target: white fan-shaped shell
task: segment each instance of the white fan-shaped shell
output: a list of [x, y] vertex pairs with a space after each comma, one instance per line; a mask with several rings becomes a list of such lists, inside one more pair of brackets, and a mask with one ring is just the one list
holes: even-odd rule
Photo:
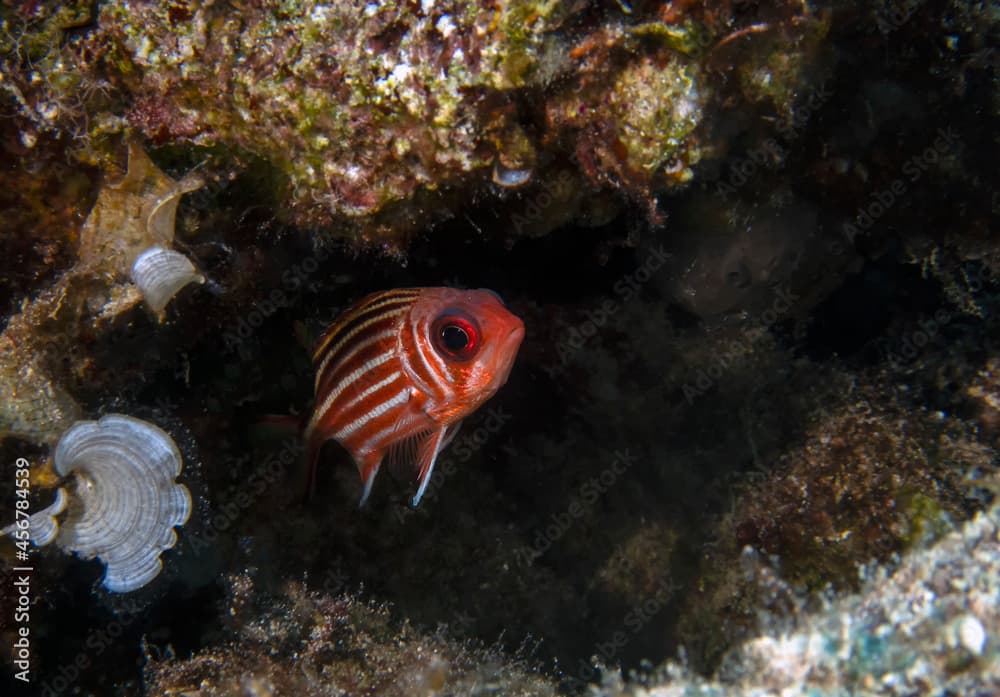
[[192, 282], [204, 283], [204, 278], [196, 269], [190, 260], [179, 252], [159, 247], [151, 247], [140, 254], [133, 264], [131, 272], [132, 280], [140, 289], [146, 302], [154, 312], [160, 313], [181, 288]]
[[[29, 532], [31, 541], [37, 546], [44, 546], [50, 543], [56, 536], [59, 530], [59, 524], [55, 516], [63, 512], [67, 504], [67, 498], [65, 490], [61, 488], [56, 491], [56, 498], [49, 506], [29, 516]], [[14, 535], [18, 525], [13, 524], [0, 531], [0, 535]]]
[[56, 491], [56, 498], [48, 507], [30, 516], [30, 532], [33, 543], [38, 546], [44, 546], [50, 543], [56, 536], [59, 530], [59, 524], [55, 516], [61, 513], [66, 509], [67, 499], [65, 490], [61, 488]]
[[55, 451], [55, 468], [62, 476], [75, 472], [77, 484], [75, 493], [80, 505], [63, 523], [58, 539], [59, 545], [85, 558], [99, 557], [107, 566], [103, 584], [113, 592], [127, 592], [142, 587], [155, 577], [162, 569], [161, 552], [174, 546], [177, 538], [173, 528], [187, 522], [191, 509], [191, 497], [186, 487], [174, 481], [181, 471], [182, 458], [172, 438], [161, 429], [145, 421], [124, 415], [106, 415], [98, 421], [77, 422], [60, 440]]

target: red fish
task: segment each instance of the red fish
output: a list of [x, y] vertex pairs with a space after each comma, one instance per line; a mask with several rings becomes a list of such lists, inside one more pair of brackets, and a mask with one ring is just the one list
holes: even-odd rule
[[305, 431], [310, 455], [310, 478], [313, 482], [319, 453], [326, 440], [335, 439], [352, 455], [365, 487], [359, 506], [367, 500], [375, 477], [384, 461], [412, 465], [417, 471], [418, 489], [411, 503], [417, 506], [431, 477], [436, 458], [455, 434], [461, 421], [496, 393], [507, 379], [524, 334], [523, 321], [508, 311], [498, 296], [490, 290], [462, 290], [442, 287], [389, 290], [369, 295], [344, 312], [322, 335], [312, 357], [316, 369], [314, 409]]

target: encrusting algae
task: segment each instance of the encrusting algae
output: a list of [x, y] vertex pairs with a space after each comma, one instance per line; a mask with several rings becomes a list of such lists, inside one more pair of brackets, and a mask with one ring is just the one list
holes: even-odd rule
[[[66, 116], [65, 126], [84, 144], [72, 148], [85, 161], [103, 163], [109, 129], [144, 134], [151, 142], [217, 153], [226, 178], [253, 159], [271, 168], [279, 191], [269, 192], [299, 225], [335, 226], [339, 235], [400, 250], [415, 231], [455, 216], [464, 199], [517, 187], [530, 197], [535, 186], [570, 168], [575, 184], [593, 194], [622, 192], [658, 219], [651, 198], [687, 186], [700, 159], [719, 149], [717, 119], [729, 119], [737, 100], [754, 109], [762, 101], [787, 114], [799, 90], [808, 84], [823, 23], [798, 2], [786, 2], [765, 21], [769, 38], [758, 51], [745, 50], [757, 34], [727, 44], [727, 56], [762, 78], [760, 90], [734, 95], [712, 74], [723, 62], [712, 48], [741, 33], [741, 21], [692, 3], [673, 13], [657, 7], [611, 8], [599, 19], [587, 7], [522, 0], [483, 5], [453, 0], [396, 6], [359, 2], [252, 3], [234, 13], [227, 6], [195, 3], [101, 2], [92, 26], [55, 51], [72, 84], [101, 84], [93, 92], [74, 87], [93, 112], [87, 134]], [[66, 102], [57, 82], [42, 95], [25, 78], [21, 102], [33, 121], [38, 101]], [[57, 19], [38, 8], [39, 20], [59, 26]], [[588, 219], [584, 207], [569, 216]]]

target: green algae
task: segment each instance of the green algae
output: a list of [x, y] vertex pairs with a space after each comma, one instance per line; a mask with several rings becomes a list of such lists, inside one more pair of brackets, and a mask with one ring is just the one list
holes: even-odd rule
[[666, 47], [689, 56], [697, 56], [703, 54], [715, 39], [714, 34], [709, 28], [688, 20], [678, 25], [661, 22], [649, 22], [630, 27], [629, 32], [637, 38], [656, 41]]
[[629, 166], [642, 171], [651, 172], [666, 170], [680, 181], [689, 181], [693, 175], [690, 168], [700, 160], [700, 154], [691, 137], [701, 120], [703, 96], [699, 91], [700, 80], [695, 67], [677, 60], [671, 60], [662, 68], [652, 62], [634, 63], [619, 75], [614, 91], [613, 107], [617, 112], [622, 140], [627, 150]]

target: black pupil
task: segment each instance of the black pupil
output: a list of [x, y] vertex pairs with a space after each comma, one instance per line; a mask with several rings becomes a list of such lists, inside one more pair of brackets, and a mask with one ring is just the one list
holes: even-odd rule
[[469, 345], [469, 339], [468, 335], [464, 329], [457, 325], [449, 324], [442, 328], [441, 333], [442, 342], [445, 348], [452, 352], [461, 352]]

